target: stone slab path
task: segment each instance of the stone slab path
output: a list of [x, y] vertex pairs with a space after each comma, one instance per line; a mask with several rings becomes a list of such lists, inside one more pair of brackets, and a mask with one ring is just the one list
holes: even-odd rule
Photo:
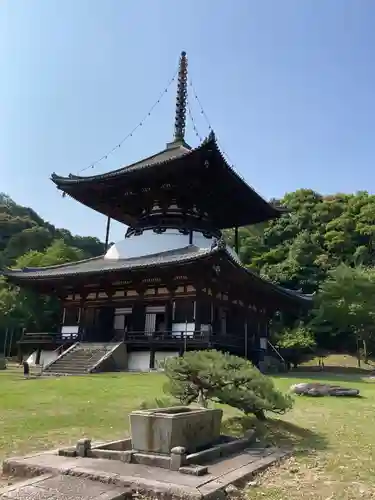
[[88, 480], [84, 478], [80, 478], [63, 475], [43, 475], [36, 478], [4, 488], [0, 496], [0, 500], [100, 500], [120, 500], [131, 499], [132, 495], [130, 489]]
[[[149, 498], [172, 498], [170, 497], [217, 499], [223, 498], [223, 491], [230, 484], [237, 484], [261, 471], [286, 456], [289, 452], [273, 448], [250, 448], [236, 455], [208, 464], [208, 474], [201, 476], [194, 476], [164, 469], [137, 464], [129, 464], [114, 460], [87, 458], [73, 458], [58, 456], [55, 451], [5, 460], [3, 467], [4, 472], [17, 476], [30, 477], [45, 474], [50, 474], [39, 482], [40, 477], [31, 484], [16, 484], [7, 491], [0, 490], [0, 500], [17, 499], [43, 500], [49, 498], [60, 500], [69, 500], [73, 498], [88, 500], [95, 498], [106, 500], [132, 497], [119, 495], [129, 495], [129, 491], [140, 492], [149, 495]], [[45, 496], [50, 484], [54, 484], [53, 488], [57, 496]], [[76, 496], [68, 496], [68, 489], [78, 487]], [[22, 496], [23, 491], [30, 491], [28, 496]], [[21, 488], [33, 488], [27, 490]], [[99, 488], [96, 492], [95, 487]]]

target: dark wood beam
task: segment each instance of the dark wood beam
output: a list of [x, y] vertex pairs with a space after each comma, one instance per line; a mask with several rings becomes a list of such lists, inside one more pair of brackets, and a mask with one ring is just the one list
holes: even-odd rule
[[239, 249], [239, 236], [238, 227], [236, 226], [234, 230], [234, 239], [235, 251], [238, 255]]

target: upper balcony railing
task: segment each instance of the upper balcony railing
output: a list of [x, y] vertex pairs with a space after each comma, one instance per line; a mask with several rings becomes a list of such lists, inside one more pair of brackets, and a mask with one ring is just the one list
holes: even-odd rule
[[227, 333], [223, 334], [215, 332], [208, 332], [196, 330], [178, 331], [162, 331], [158, 332], [130, 331], [126, 332], [117, 330], [115, 331], [114, 340], [121, 341], [128, 343], [157, 344], [170, 344], [183, 345], [200, 344], [210, 346], [220, 345], [238, 347], [244, 347], [245, 341], [244, 336]]
[[[235, 333], [203, 332], [198, 330], [174, 331], [161, 331], [157, 332], [135, 331], [111, 330], [110, 332], [98, 329], [88, 329], [79, 333], [59, 333], [25, 332], [22, 336], [20, 342], [24, 344], [49, 344], [57, 346], [77, 342], [125, 342], [129, 344], [150, 345], [148, 344], [186, 346], [219, 347], [217, 346], [228, 347], [245, 348], [245, 338], [242, 332]], [[248, 342], [247, 348], [251, 349], [251, 342]]]

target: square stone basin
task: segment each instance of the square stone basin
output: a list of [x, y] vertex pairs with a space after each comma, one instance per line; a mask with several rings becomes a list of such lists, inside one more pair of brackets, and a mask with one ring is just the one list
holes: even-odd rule
[[187, 453], [193, 453], [216, 442], [220, 436], [221, 421], [223, 413], [221, 409], [192, 408], [182, 406], [180, 407], [174, 407], [153, 409], [134, 411], [130, 414], [130, 422], [132, 441], [132, 448], [136, 451], [166, 454], [170, 454], [171, 449], [178, 446], [186, 447]]

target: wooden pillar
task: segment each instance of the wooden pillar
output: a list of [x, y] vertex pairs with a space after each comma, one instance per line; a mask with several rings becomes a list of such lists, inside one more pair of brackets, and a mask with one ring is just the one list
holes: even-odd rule
[[83, 340], [85, 338], [86, 330], [86, 322], [85, 324], [86, 318], [86, 302], [85, 300], [87, 295], [83, 296], [80, 297], [82, 297], [79, 303], [79, 313], [78, 328], [79, 340]]
[[106, 229], [105, 244], [105, 253], [107, 252], [109, 244], [109, 240], [110, 228], [111, 219], [109, 216], [107, 219]]
[[20, 343], [18, 343], [17, 358], [20, 364], [21, 362], [22, 364], [23, 358], [22, 348]]
[[245, 346], [244, 347], [244, 356], [247, 360], [248, 358], [248, 322], [247, 315], [245, 316], [244, 327], [244, 337], [245, 335], [244, 342]]
[[132, 318], [132, 330], [139, 333], [140, 332], [144, 332], [145, 326], [145, 305], [144, 301], [143, 296], [140, 296], [134, 301], [133, 305]]
[[155, 367], [155, 350], [156, 349], [152, 348], [150, 350], [150, 357], [149, 366], [150, 370], [153, 370]]
[[38, 365], [40, 364], [41, 352], [41, 348], [38, 348], [36, 352], [36, 355], [35, 364]]
[[239, 236], [238, 229], [237, 225], [234, 229], [234, 241], [235, 251], [238, 255], [239, 249]]
[[201, 294], [197, 294], [195, 298], [194, 307], [194, 313], [195, 331], [200, 332], [201, 330], [201, 310], [202, 298]]

